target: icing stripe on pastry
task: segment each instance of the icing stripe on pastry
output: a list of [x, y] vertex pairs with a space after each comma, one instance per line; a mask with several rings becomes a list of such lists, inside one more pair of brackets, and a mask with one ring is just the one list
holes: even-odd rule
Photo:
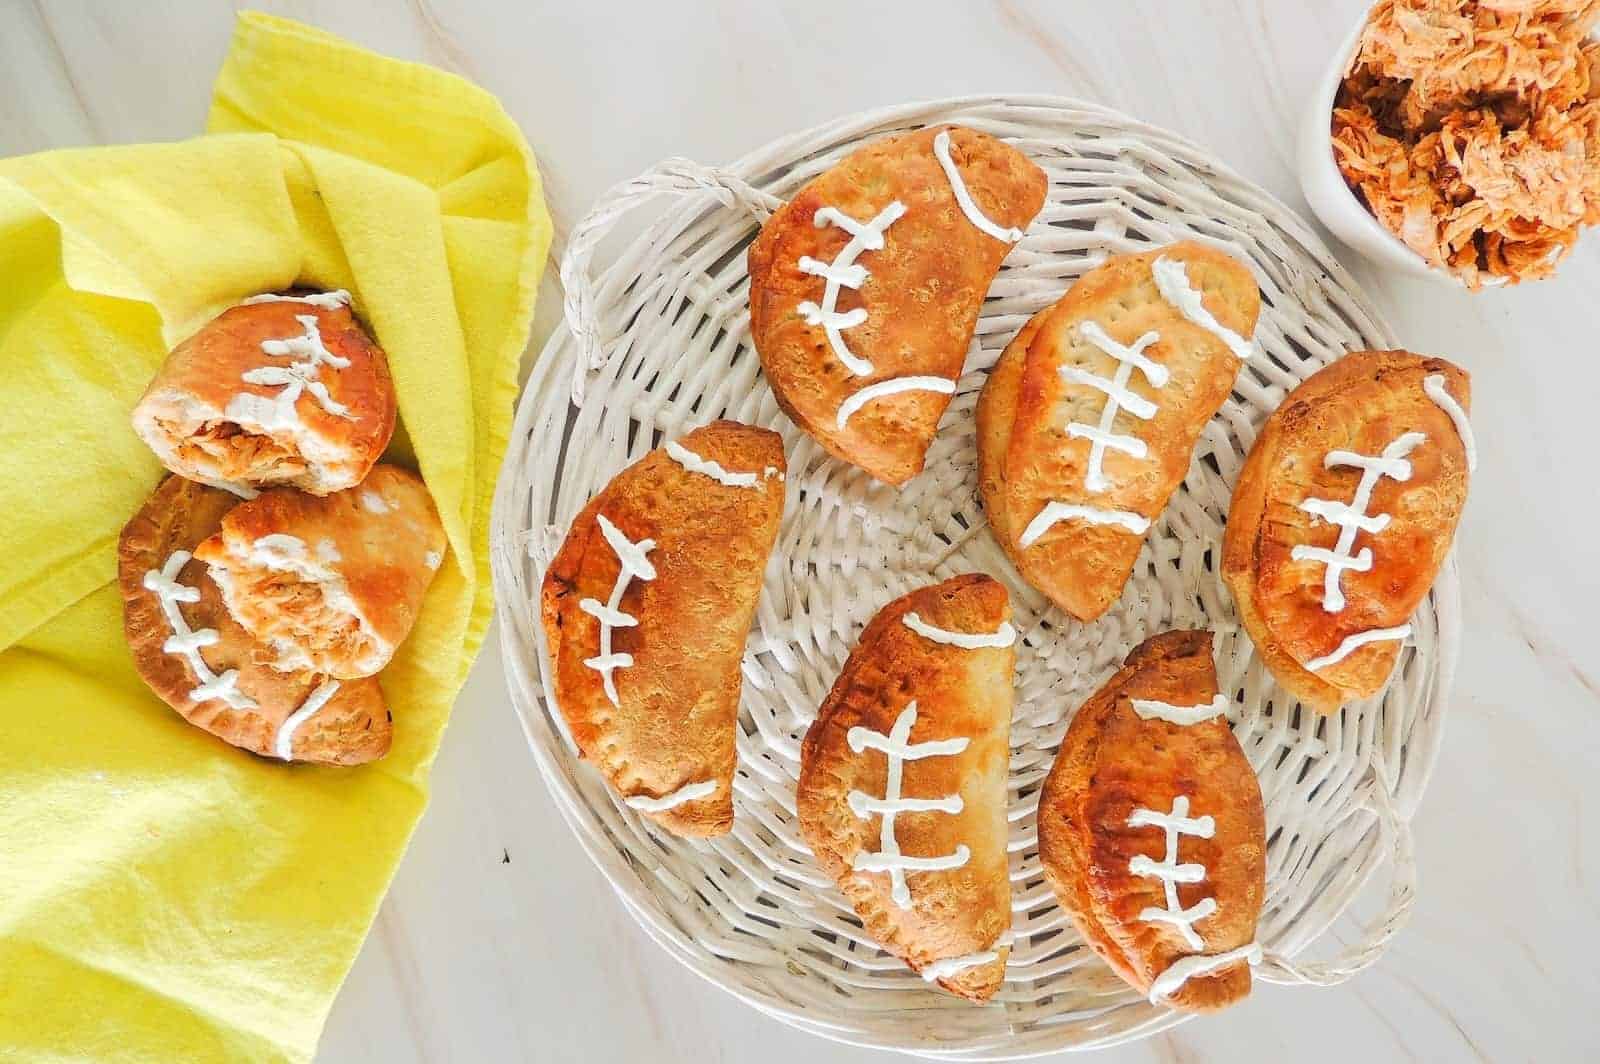
[[246, 306], [277, 302], [293, 302], [306, 304], [330, 311], [351, 304], [350, 292], [341, 289], [320, 293], [314, 293], [299, 295], [289, 295], [266, 293], [243, 299], [240, 305]]
[[1393, 441], [1378, 458], [1341, 450], [1332, 451], [1324, 459], [1324, 468], [1329, 469], [1345, 466], [1362, 469], [1362, 475], [1352, 502], [1347, 505], [1337, 501], [1309, 498], [1300, 504], [1301, 509], [1340, 527], [1340, 534], [1333, 550], [1301, 544], [1291, 549], [1291, 559], [1298, 561], [1308, 560], [1325, 565], [1323, 607], [1326, 612], [1337, 613], [1347, 604], [1340, 584], [1344, 570], [1364, 572], [1372, 568], [1373, 556], [1369, 547], [1351, 554], [1358, 531], [1375, 533], [1387, 527], [1392, 517], [1387, 514], [1369, 515], [1365, 512], [1377, 483], [1386, 476], [1400, 482], [1409, 481], [1413, 468], [1405, 456], [1427, 439], [1421, 432], [1408, 432]]
[[884, 231], [906, 212], [905, 205], [894, 200], [867, 223], [861, 223], [833, 207], [821, 207], [814, 213], [814, 225], [818, 228], [835, 225], [849, 233], [852, 237], [829, 264], [803, 255], [798, 262], [800, 272], [824, 278], [825, 286], [822, 305], [803, 300], [797, 308], [809, 325], [823, 327], [830, 346], [838, 359], [856, 376], [870, 375], [873, 371], [872, 363], [853, 354], [844, 342], [841, 331], [861, 324], [867, 320], [867, 310], [861, 306], [847, 313], [839, 313], [835, 307], [841, 287], [858, 290], [870, 274], [865, 267], [854, 263], [857, 256], [867, 250], [881, 250], [884, 245]]
[[1147, 907], [1140, 912], [1139, 919], [1148, 922], [1168, 923], [1176, 928], [1190, 949], [1204, 949], [1204, 942], [1192, 927], [1194, 923], [1211, 915], [1218, 909], [1214, 897], [1207, 897], [1187, 909], [1181, 907], [1176, 885], [1204, 882], [1206, 875], [1205, 865], [1196, 863], [1178, 864], [1178, 854], [1181, 837], [1187, 835], [1208, 839], [1215, 834], [1215, 822], [1211, 815], [1189, 818], [1189, 799], [1180, 795], [1174, 799], [1170, 815], [1143, 808], [1135, 809], [1127, 821], [1128, 827], [1160, 827], [1165, 832], [1165, 853], [1162, 861], [1157, 862], [1144, 855], [1135, 855], [1129, 863], [1130, 875], [1157, 878], [1164, 886], [1165, 908]]
[[[690, 472], [702, 474], [726, 486], [741, 488], [762, 488], [763, 474], [752, 472], [733, 472], [726, 469], [718, 462], [706, 459], [675, 441], [669, 441], [664, 448], [668, 456]], [[764, 476], [768, 478], [780, 474], [776, 467], [767, 467]]]
[[1016, 640], [1016, 629], [1008, 622], [1004, 622], [995, 633], [965, 633], [948, 630], [926, 623], [915, 611], [905, 613], [902, 620], [906, 627], [931, 641], [968, 650], [1011, 647]]
[[926, 982], [934, 982], [952, 977], [966, 970], [991, 963], [999, 959], [1001, 948], [1009, 947], [1015, 939], [1013, 933], [1008, 929], [996, 943], [993, 949], [955, 957], [936, 960], [923, 967], [920, 974]]
[[990, 236], [1008, 243], [1015, 243], [1024, 237], [1023, 231], [1014, 227], [1006, 228], [997, 225], [984, 214], [974, 200], [950, 154], [950, 133], [942, 130], [933, 141], [934, 153], [948, 180], [960, 208], [975, 227]]
[[970, 848], [960, 844], [952, 854], [935, 857], [912, 857], [901, 854], [895, 832], [895, 816], [902, 811], [960, 812], [961, 802], [959, 794], [939, 799], [906, 799], [901, 796], [904, 762], [940, 756], [954, 756], [964, 751], [971, 741], [967, 738], [909, 743], [910, 733], [917, 717], [917, 704], [913, 699], [901, 713], [887, 736], [862, 726], [851, 727], [846, 736], [850, 749], [859, 755], [869, 748], [883, 752], [888, 760], [885, 793], [881, 799], [852, 790], [847, 799], [853, 811], [863, 819], [875, 813], [881, 816], [880, 845], [878, 853], [858, 852], [853, 859], [852, 869], [862, 872], [888, 872], [891, 878], [891, 897], [900, 908], [910, 908], [911, 898], [905, 875], [909, 871], [945, 871], [963, 866], [970, 857]]
[[1210, 703], [1181, 707], [1157, 700], [1131, 699], [1131, 705], [1137, 715], [1144, 720], [1158, 719], [1180, 726], [1198, 724], [1224, 715], [1232, 702], [1225, 696], [1218, 694]]
[[1153, 1004], [1159, 1004], [1161, 999], [1172, 996], [1191, 978], [1211, 973], [1241, 961], [1254, 965], [1260, 963], [1263, 952], [1257, 943], [1253, 943], [1215, 955], [1194, 955], [1181, 958], [1173, 963], [1152, 982], [1148, 1000]]
[[1184, 261], [1162, 257], [1156, 259], [1150, 268], [1160, 295], [1189, 321], [1210, 332], [1225, 343], [1231, 352], [1242, 361], [1249, 360], [1253, 350], [1253, 343], [1220, 323], [1204, 306], [1201, 292], [1191, 284]]
[[614, 706], [620, 704], [614, 680], [614, 670], [633, 665], [632, 654], [611, 652], [612, 632], [615, 627], [632, 627], [638, 624], [637, 618], [620, 610], [621, 600], [631, 580], [635, 578], [645, 581], [655, 580], [656, 572], [646, 555], [657, 546], [652, 538], [633, 543], [604, 515], [597, 515], [596, 519], [603, 536], [618, 557], [621, 567], [607, 603], [603, 604], [592, 598], [584, 598], [579, 604], [581, 610], [597, 618], [600, 623], [600, 636], [597, 656], [584, 660], [585, 665], [601, 674], [606, 695]]
[[717, 784], [715, 780], [706, 780], [688, 784], [666, 795], [656, 798], [645, 795], [630, 796], [624, 799], [625, 804], [631, 808], [650, 813], [662, 812], [686, 803], [704, 798], [710, 795], [716, 790]]
[[894, 394], [910, 391], [927, 391], [953, 395], [956, 388], [955, 382], [946, 378], [930, 376], [907, 376], [883, 381], [866, 386], [847, 397], [840, 405], [836, 420], [837, 428], [843, 431], [850, 417], [869, 402]]
[[1170, 376], [1166, 367], [1147, 358], [1143, 352], [1160, 338], [1156, 331], [1145, 332], [1130, 346], [1115, 341], [1095, 321], [1084, 321], [1078, 328], [1079, 334], [1092, 345], [1119, 362], [1114, 378], [1109, 380], [1071, 366], [1062, 366], [1060, 372], [1064, 379], [1099, 390], [1108, 397], [1097, 427], [1071, 421], [1066, 427], [1069, 437], [1090, 439], [1091, 447], [1084, 480], [1085, 488], [1093, 492], [1105, 492], [1110, 486], [1103, 472], [1104, 454], [1109, 447], [1142, 459], [1147, 455], [1147, 445], [1137, 437], [1112, 433], [1117, 414], [1122, 410], [1142, 420], [1150, 420], [1158, 410], [1155, 403], [1132, 392], [1128, 387], [1135, 369], [1141, 371], [1152, 386], [1158, 389], [1165, 386]]
[[1025, 529], [1019, 540], [1019, 546], [1025, 549], [1033, 545], [1056, 523], [1071, 520], [1082, 520], [1091, 524], [1120, 526], [1135, 534], [1142, 534], [1149, 528], [1150, 520], [1132, 511], [1105, 509], [1054, 501], [1047, 504]]
[[1304, 663], [1304, 667], [1309, 671], [1315, 672], [1341, 661], [1361, 647], [1370, 643], [1403, 640], [1411, 634], [1412, 626], [1408, 623], [1395, 627], [1369, 630], [1353, 634], [1345, 638], [1335, 650], [1324, 656], [1313, 659]]
[[958, 814], [964, 809], [964, 801], [960, 795], [952, 795], [941, 798], [923, 799], [910, 798], [882, 799], [872, 797], [860, 791], [851, 791], [846, 802], [858, 818], [864, 819], [872, 815], [903, 812], [937, 812], [949, 814]]
[[[1119, 373], [1119, 380], [1108, 380], [1072, 366], [1063, 366], [1060, 371], [1062, 377], [1070, 381], [1096, 389], [1107, 395], [1111, 403], [1127, 411], [1134, 416], [1144, 420], [1152, 419], [1158, 408], [1153, 402], [1125, 388], [1126, 378]], [[1146, 334], [1140, 342], [1153, 338], [1155, 334]]]
[[226, 670], [220, 675], [213, 673], [200, 654], [200, 648], [215, 644], [220, 637], [216, 629], [191, 630], [178, 607], [178, 603], [196, 603], [201, 599], [200, 589], [179, 583], [178, 576], [191, 557], [190, 551], [179, 550], [170, 555], [162, 570], [147, 570], [142, 586], [156, 594], [161, 609], [173, 633], [163, 644], [163, 652], [183, 656], [199, 683], [187, 696], [196, 703], [216, 699], [237, 710], [257, 709], [257, 703], [237, 688], [237, 669]]
[[303, 393], [310, 393], [324, 412], [335, 417], [354, 419], [349, 409], [332, 398], [326, 386], [318, 379], [321, 366], [327, 365], [337, 369], [348, 368], [350, 361], [329, 351], [323, 342], [316, 315], [295, 315], [305, 332], [301, 337], [263, 341], [259, 347], [268, 356], [298, 358], [286, 366], [268, 365], [247, 371], [240, 376], [245, 383], [282, 389], [270, 398], [248, 393], [238, 393], [229, 402], [223, 413], [229, 420], [274, 431], [300, 424], [295, 403]]
[[301, 725], [330, 701], [341, 687], [338, 680], [328, 680], [315, 689], [294, 713], [283, 722], [275, 738], [275, 753], [282, 760], [291, 762], [293, 737]]
[[1432, 374], [1425, 377], [1423, 387], [1425, 394], [1450, 417], [1465, 449], [1468, 472], [1476, 472], [1477, 456], [1474, 438], [1466, 412], [1445, 387], [1443, 374]]

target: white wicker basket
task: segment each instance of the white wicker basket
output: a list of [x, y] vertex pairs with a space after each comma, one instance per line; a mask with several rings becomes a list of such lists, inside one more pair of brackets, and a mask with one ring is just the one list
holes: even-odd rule
[[[1256, 974], [1264, 981], [1333, 984], [1371, 964], [1409, 912], [1414, 869], [1406, 818], [1420, 796], [1437, 749], [1457, 638], [1457, 576], [1452, 562], [1414, 620], [1416, 633], [1384, 695], [1325, 719], [1302, 711], [1278, 689], [1241, 632], [1214, 569], [1232, 483], [1259, 425], [1294, 384], [1347, 349], [1394, 346], [1390, 332], [1319, 240], [1284, 207], [1181, 139], [1100, 107], [1049, 97], [974, 97], [908, 105], [856, 116], [782, 139], [720, 170], [673, 159], [609, 192], [575, 231], [563, 266], [568, 320], [546, 347], [522, 398], [497, 496], [491, 545], [509, 687], [540, 769], [572, 830], [648, 933], [693, 971], [782, 1020], [833, 1039], [958, 1060], [1000, 1059], [1125, 1042], [1177, 1024], [1182, 1017], [1138, 998], [1083, 946], [1041, 876], [1035, 829], [1036, 794], [1074, 710], [1146, 635], [1181, 626], [1215, 630], [1221, 688], [1236, 695], [1232, 726], [1261, 781], [1269, 826], [1268, 886], [1258, 935], [1269, 955]], [[722, 415], [780, 430], [790, 457], [787, 508], [746, 655], [733, 833], [714, 841], [685, 841], [657, 830], [614, 799], [596, 772], [578, 762], [551, 701], [538, 620], [538, 581], [570, 519], [617, 471], [666, 438]], [[1020, 631], [1010, 799], [1015, 944], [1005, 984], [993, 1003], [977, 1007], [935, 990], [874, 945], [800, 839], [793, 809], [800, 740], [865, 622], [890, 598], [962, 571], [987, 571], [1008, 583]], [[745, 248], [772, 207], [868, 138], [941, 122], [961, 123], [1012, 142], [1049, 173], [1049, 200], [992, 285], [958, 390], [922, 474], [898, 492], [827, 456], [779, 413], [750, 343]], [[973, 408], [986, 371], [1021, 324], [1105, 256], [1184, 236], [1213, 242], [1251, 263], [1265, 299], [1257, 337], [1268, 358], [1254, 360], [1204, 434], [1185, 482], [1153, 529], [1122, 601], [1094, 625], [1068, 620], [1019, 579], [991, 538], [977, 502]], [[1349, 953], [1327, 964], [1290, 963], [1341, 914], [1387, 855], [1394, 881], [1382, 915]], [[649, 200], [661, 212], [591, 279], [587, 271], [596, 246], [622, 215]]]

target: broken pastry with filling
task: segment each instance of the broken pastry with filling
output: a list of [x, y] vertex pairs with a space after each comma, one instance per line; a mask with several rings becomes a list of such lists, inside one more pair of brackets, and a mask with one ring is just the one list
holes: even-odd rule
[[222, 520], [220, 529], [195, 548], [195, 557], [206, 564], [233, 617], [273, 652], [273, 666], [288, 671], [313, 669], [340, 678], [370, 677], [384, 667], [411, 629], [427, 589], [444, 558], [446, 538], [427, 488], [417, 475], [395, 466], [378, 465], [359, 486], [320, 498], [289, 489], [272, 489], [234, 507]]
[[200, 542], [215, 533], [238, 500], [227, 492], [170, 475], [120, 533], [117, 571], [124, 605], [124, 630], [135, 668], [154, 693], [195, 726], [235, 746], [267, 758], [338, 765], [360, 764], [383, 757], [391, 745], [392, 721], [377, 679], [343, 680], [311, 670], [278, 671], [269, 664], [273, 654], [240, 625], [225, 607], [219, 587], [191, 554]]
[[260, 487], [290, 485], [320, 496], [358, 484], [381, 456], [395, 429], [397, 407], [386, 356], [352, 314], [348, 292], [257, 295], [222, 313], [171, 352], [132, 413], [133, 428], [171, 472], [249, 497]]

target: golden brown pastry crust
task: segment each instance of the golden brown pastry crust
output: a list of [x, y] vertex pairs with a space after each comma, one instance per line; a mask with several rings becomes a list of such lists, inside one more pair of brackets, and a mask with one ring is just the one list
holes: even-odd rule
[[426, 591], [444, 558], [446, 538], [427, 488], [416, 474], [396, 466], [379, 465], [357, 487], [319, 498], [290, 489], [273, 489], [233, 508], [222, 520], [221, 529], [195, 548], [195, 557], [207, 564], [232, 614], [257, 640], [277, 650], [279, 668], [319, 670], [341, 678], [369, 677], [384, 667], [412, 629]]
[[[970, 574], [912, 592], [886, 605], [867, 626], [804, 739], [796, 800], [801, 830], [821, 866], [837, 881], [871, 936], [925, 976], [934, 962], [994, 951], [996, 958], [936, 979], [944, 989], [974, 1001], [986, 1000], [1000, 987], [1009, 955], [1010, 895], [1006, 854], [1006, 790], [1015, 652], [1013, 646], [966, 649], [930, 640], [905, 624], [907, 613], [946, 631], [980, 634], [1009, 630], [1010, 607], [1005, 587], [986, 575]], [[970, 739], [960, 753], [905, 760], [901, 795], [910, 798], [962, 797], [961, 812], [897, 812], [894, 834], [903, 855], [940, 858], [966, 845], [971, 857], [957, 869], [905, 873], [911, 907], [903, 908], [893, 900], [890, 873], [852, 870], [857, 853], [881, 853], [881, 813], [858, 818], [848, 802], [852, 790], [880, 799], [886, 792], [888, 757], [878, 749], [852, 750], [848, 733], [858, 725], [887, 736], [913, 700], [917, 709], [909, 742]]]
[[[1166, 856], [1166, 832], [1157, 825], [1128, 825], [1136, 808], [1169, 813], [1180, 796], [1189, 800], [1189, 817], [1212, 817], [1216, 828], [1211, 838], [1180, 834], [1177, 861], [1204, 865], [1204, 881], [1178, 885], [1179, 904], [1186, 909], [1214, 897], [1218, 909], [1192, 925], [1210, 956], [1252, 944], [1265, 890], [1265, 818], [1258, 781], [1222, 716], [1186, 726], [1138, 716], [1131, 699], [1148, 699], [1185, 707], [1209, 703], [1218, 693], [1209, 631], [1173, 631], [1150, 638], [1131, 653], [1122, 668], [1075, 714], [1041, 794], [1038, 815], [1041, 862], [1054, 892], [1089, 945], [1129, 984], [1148, 996], [1152, 982], [1178, 960], [1195, 953], [1174, 925], [1140, 919], [1146, 907], [1167, 908], [1163, 883], [1157, 876], [1132, 874], [1130, 863], [1140, 854], [1160, 863]], [[1212, 973], [1192, 977], [1164, 1002], [1182, 1011], [1217, 1011], [1247, 995], [1251, 985], [1250, 965], [1242, 959]]]
[[[1134, 513], [1153, 522], [1187, 473], [1198, 435], [1229, 394], [1241, 362], [1219, 337], [1188, 320], [1159, 294], [1150, 266], [1161, 257], [1183, 262], [1192, 284], [1201, 290], [1205, 307], [1221, 324], [1248, 339], [1259, 314], [1259, 292], [1248, 269], [1230, 256], [1190, 241], [1138, 255], [1117, 256], [1081, 277], [1061, 300], [1033, 317], [1004, 352], [981, 393], [977, 414], [981, 490], [988, 519], [997, 539], [1027, 581], [1076, 618], [1093, 621], [1120, 597], [1145, 536], [1122, 526], [1070, 520], [1055, 524], [1027, 548], [1020, 541], [1030, 523], [1052, 501]], [[1085, 480], [1092, 443], [1066, 434], [1069, 421], [1098, 427], [1108, 399], [1099, 389], [1061, 377], [1065, 364], [1111, 380], [1119, 363], [1077, 332], [1086, 320], [1099, 324], [1113, 341], [1129, 345], [1151, 330], [1161, 337], [1143, 352], [1171, 374], [1163, 388], [1155, 389], [1141, 372], [1131, 375], [1129, 390], [1157, 404], [1149, 421], [1120, 410], [1110, 430], [1143, 441], [1149, 452], [1141, 458], [1108, 447], [1103, 459], [1106, 490], [1088, 491]]]
[[[330, 677], [308, 672], [281, 673], [266, 664], [271, 656], [231, 617], [203, 564], [191, 560], [174, 574], [178, 583], [199, 591], [198, 602], [174, 604], [190, 630], [215, 629], [217, 641], [196, 651], [214, 677], [237, 669], [237, 691], [257, 705], [236, 708], [219, 698], [194, 699], [191, 694], [202, 681], [184, 655], [164, 649], [173, 632], [157, 592], [146, 586], [146, 573], [166, 571], [175, 551], [190, 551], [220, 526], [224, 514], [239, 501], [229, 493], [170, 475], [122, 530], [118, 553], [119, 583], [124, 602], [124, 630], [136, 669], [152, 690], [189, 722], [235, 746], [266, 757], [276, 757], [282, 726]], [[358, 765], [382, 757], [389, 749], [393, 727], [377, 679], [342, 681], [331, 699], [292, 730], [288, 741], [293, 760], [340, 765]]]
[[[320, 294], [318, 304], [289, 299], [239, 305], [228, 309], [171, 352], [132, 413], [134, 429], [170, 470], [191, 479], [256, 486], [289, 485], [320, 495], [350, 487], [363, 479], [388, 445], [396, 423], [396, 401], [385, 354], [356, 321], [349, 306]], [[255, 420], [260, 408], [289, 390], [285, 384], [246, 381], [243, 376], [265, 369], [277, 370], [276, 382], [292, 367], [311, 365], [303, 354], [266, 354], [263, 342], [306, 338], [305, 316], [313, 317], [326, 352], [349, 363], [342, 367], [314, 359], [314, 367], [303, 370], [307, 381], [326, 389], [327, 403], [307, 384], [292, 403], [294, 416], [281, 426]]]
[[[952, 158], [981, 213], [999, 226], [1025, 229], [1043, 205], [1047, 182], [1043, 171], [1012, 147], [985, 134], [952, 125], [881, 139], [860, 149], [806, 185], [766, 223], [748, 251], [752, 336], [778, 403], [789, 417], [834, 455], [891, 484], [902, 484], [918, 472], [951, 395], [912, 390], [870, 401], [838, 429], [836, 418], [842, 402], [855, 391], [879, 382], [913, 375], [958, 379], [985, 295], [1011, 245], [978, 229], [964, 213], [932, 147], [940, 132], [949, 132]], [[837, 225], [816, 226], [817, 211], [828, 206], [864, 224], [897, 199], [907, 212], [887, 228], [882, 249], [864, 251], [856, 261], [869, 272], [859, 290], [841, 289], [836, 308], [843, 314], [864, 307], [867, 320], [842, 332], [850, 352], [872, 363], [873, 373], [857, 377], [834, 353], [822, 327], [810, 325], [797, 307], [805, 300], [821, 305], [826, 281], [798, 268], [803, 255], [830, 264], [852, 237]]]
[[[542, 582], [542, 616], [557, 702], [582, 757], [596, 765], [615, 792], [676, 835], [713, 836], [729, 832], [733, 822], [732, 787], [743, 656], [768, 560], [779, 530], [785, 496], [783, 440], [773, 431], [720, 420], [693, 431], [677, 443], [731, 473], [753, 473], [758, 479], [755, 487], [728, 486], [673, 459], [664, 448], [654, 450], [617, 475], [577, 516]], [[652, 580], [630, 579], [617, 607], [638, 623], [611, 629], [611, 651], [632, 655], [632, 664], [612, 672], [618, 703], [608, 698], [601, 672], [584, 663], [600, 654], [601, 621], [580, 606], [585, 599], [608, 604], [623, 568], [599, 523], [602, 516], [632, 543], [655, 541], [645, 558], [656, 573]], [[658, 810], [637, 806], [712, 780], [715, 788], [703, 797]]]
[[[1222, 572], [1248, 634], [1279, 683], [1304, 703], [1326, 713], [1382, 690], [1399, 656], [1399, 641], [1369, 643], [1342, 660], [1312, 673], [1304, 665], [1335, 650], [1349, 635], [1405, 625], [1431, 587], [1450, 547], [1468, 490], [1467, 451], [1449, 415], [1424, 392], [1424, 378], [1436, 374], [1463, 409], [1471, 408], [1469, 375], [1446, 360], [1399, 351], [1351, 353], [1314, 374], [1295, 389], [1265, 423], [1245, 463], [1233, 494], [1224, 540]], [[1340, 528], [1299, 508], [1308, 497], [1352, 503], [1363, 474], [1356, 467], [1325, 468], [1325, 455], [1336, 449], [1376, 457], [1405, 432], [1422, 432], [1427, 439], [1407, 455], [1412, 475], [1404, 482], [1385, 476], [1376, 481], [1365, 513], [1392, 515], [1389, 524], [1377, 533], [1357, 532], [1353, 550], [1371, 549], [1374, 563], [1368, 572], [1344, 571], [1340, 582], [1347, 604], [1336, 613], [1323, 609], [1324, 565], [1290, 557], [1295, 545], [1333, 549]]]

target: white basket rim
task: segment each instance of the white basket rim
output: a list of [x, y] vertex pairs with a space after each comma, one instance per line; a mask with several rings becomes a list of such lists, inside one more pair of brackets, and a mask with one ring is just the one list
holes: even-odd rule
[[[557, 808], [582, 847], [647, 934], [690, 971], [750, 1005], [793, 1026], [847, 1044], [904, 1051], [939, 1059], [1023, 1059], [1071, 1049], [1114, 1044], [1161, 1031], [1189, 1017], [1167, 1012], [1096, 1043], [1030, 1045], [1013, 1053], [996, 1046], [973, 1051], [908, 1045], [820, 1022], [815, 1014], [726, 978], [724, 969], [731, 961], [709, 954], [655, 908], [655, 895], [624, 853], [601, 837], [593, 811], [571, 781], [574, 765], [537, 706], [527, 707], [514, 697], [512, 701]], [[981, 106], [1078, 112], [1103, 119], [1177, 157], [1205, 174], [1228, 178], [1252, 193], [1248, 205], [1296, 243], [1357, 307], [1374, 333], [1389, 347], [1398, 346], [1391, 330], [1359, 286], [1310, 227], [1286, 205], [1186, 139], [1102, 105], [1055, 95], [988, 93], [915, 101], [836, 118], [765, 144], [718, 169], [753, 182], [768, 170], [788, 168], [795, 160], [795, 145], [877, 136], [886, 125], [928, 123], [947, 120], [931, 116]], [[497, 588], [496, 605], [509, 680], [539, 690], [540, 678], [526, 674], [517, 654], [518, 622], [505, 590], [511, 585], [504, 568], [522, 564], [520, 530], [512, 524], [510, 501], [513, 465], [525, 458], [520, 447], [546, 389], [565, 388], [563, 349], [572, 345], [572, 332], [563, 320], [546, 343], [524, 389], [495, 498], [492, 560]], [[1439, 573], [1432, 599], [1439, 621], [1434, 687], [1420, 715], [1444, 716], [1459, 647], [1459, 577], [1453, 554]], [[1376, 823], [1353, 846], [1347, 861], [1365, 867], [1362, 874], [1343, 886], [1344, 897], [1325, 920], [1296, 929], [1304, 947], [1317, 940], [1348, 908], [1382, 862]], [[1409, 819], [1430, 777], [1441, 743], [1437, 725], [1426, 747], [1410, 751], [1395, 801], [1402, 818]], [[687, 203], [668, 209], [689, 213], [696, 208]]]

